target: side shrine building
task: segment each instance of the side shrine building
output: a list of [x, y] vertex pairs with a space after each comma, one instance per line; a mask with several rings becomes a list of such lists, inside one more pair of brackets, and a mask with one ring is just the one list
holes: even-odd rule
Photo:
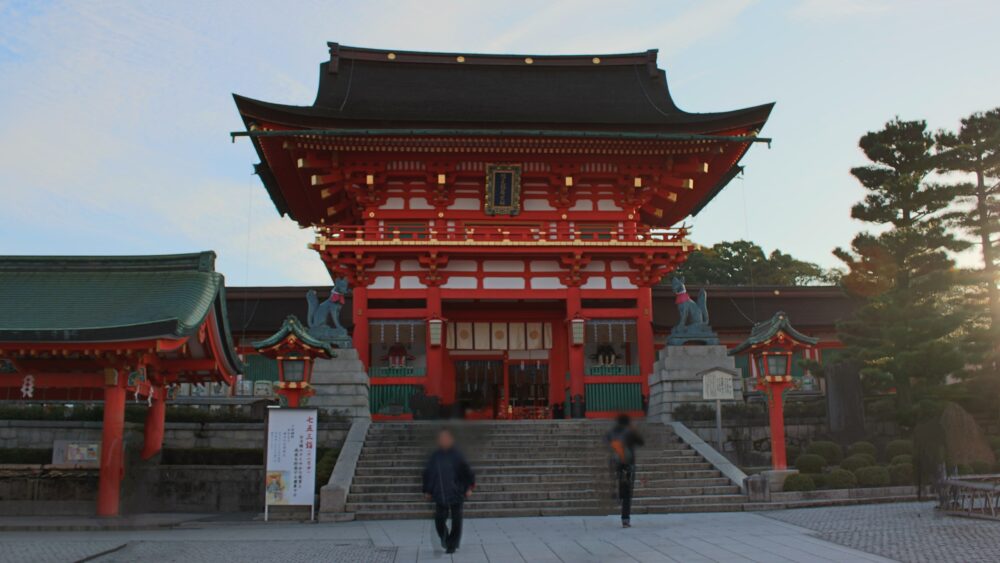
[[654, 51], [612, 55], [534, 56], [412, 52], [357, 48], [329, 43], [330, 59], [321, 64], [317, 98], [311, 106], [283, 105], [234, 96], [249, 136], [261, 160], [255, 167], [278, 212], [317, 232], [313, 246], [335, 280], [346, 279], [351, 289], [352, 342], [368, 372], [373, 405], [386, 397], [423, 395], [447, 412], [460, 412], [467, 418], [603, 417], [623, 411], [642, 412], [649, 395], [647, 380], [655, 361], [651, 288], [683, 261], [694, 246], [680, 221], [700, 211], [741, 169], [738, 162], [756, 141], [773, 104], [716, 113], [686, 113], [674, 105]]

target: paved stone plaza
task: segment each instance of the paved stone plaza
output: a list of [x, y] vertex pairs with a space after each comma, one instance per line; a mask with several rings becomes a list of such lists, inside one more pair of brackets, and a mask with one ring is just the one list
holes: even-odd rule
[[125, 562], [277, 561], [284, 563], [319, 561], [362, 563], [437, 561], [501, 562], [678, 561], [690, 562], [877, 561], [1000, 561], [1000, 523], [939, 516], [927, 502], [746, 513], [651, 515], [637, 517], [633, 529], [622, 530], [614, 517], [579, 517], [468, 519], [462, 549], [451, 559], [433, 547], [429, 521], [377, 521], [336, 524], [303, 524], [213, 521], [193, 522], [171, 529], [115, 531], [0, 532], [0, 562], [68, 562], [72, 561]]

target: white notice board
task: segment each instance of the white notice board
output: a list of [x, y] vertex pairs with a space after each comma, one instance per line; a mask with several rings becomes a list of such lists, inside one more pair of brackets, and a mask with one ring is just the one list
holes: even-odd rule
[[267, 447], [265, 467], [265, 520], [267, 517], [268, 507], [274, 505], [303, 505], [314, 506], [315, 492], [315, 476], [318, 418], [316, 409], [293, 409], [271, 408], [268, 412], [267, 437]]
[[703, 400], [733, 400], [734, 394], [733, 375], [725, 371], [719, 370], [713, 370], [703, 375]]

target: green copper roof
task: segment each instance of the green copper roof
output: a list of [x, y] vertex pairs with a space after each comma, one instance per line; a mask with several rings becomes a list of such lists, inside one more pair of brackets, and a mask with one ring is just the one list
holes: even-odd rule
[[217, 306], [221, 334], [231, 343], [225, 306], [223, 275], [214, 271], [215, 254], [211, 251], [196, 254], [153, 256], [83, 257], [79, 256], [0, 256], [0, 340], [44, 342], [100, 342], [188, 336], [196, 331], [212, 310]]
[[259, 350], [276, 345], [286, 339], [289, 335], [293, 335], [308, 346], [321, 349], [327, 353], [332, 357], [337, 357], [330, 343], [315, 338], [311, 336], [295, 315], [288, 315], [279, 330], [274, 334], [266, 339], [253, 343], [254, 348]]
[[749, 338], [729, 351], [729, 355], [735, 355], [764, 342], [768, 341], [780, 332], [786, 333], [791, 339], [806, 345], [814, 345], [818, 342], [818, 338], [809, 337], [796, 330], [791, 324], [788, 316], [784, 311], [779, 311], [768, 321], [757, 323], [753, 327]]

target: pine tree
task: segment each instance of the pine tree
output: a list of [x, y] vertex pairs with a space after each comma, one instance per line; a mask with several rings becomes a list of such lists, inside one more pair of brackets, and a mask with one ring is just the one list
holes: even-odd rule
[[953, 303], [953, 261], [949, 254], [967, 246], [946, 229], [952, 216], [947, 209], [955, 194], [951, 188], [929, 182], [928, 178], [935, 170], [934, 140], [923, 121], [902, 121], [896, 118], [879, 131], [867, 133], [858, 144], [872, 164], [850, 170], [867, 192], [866, 197], [852, 208], [852, 217], [881, 227], [877, 234], [863, 232], [856, 236], [849, 251], [839, 248], [833, 253], [849, 267], [841, 282], [850, 294], [867, 297], [867, 302], [837, 328], [852, 354], [864, 364], [863, 373], [868, 382], [896, 388], [898, 405], [904, 409], [911, 405], [914, 391], [931, 388], [962, 367], [963, 361], [953, 338], [964, 318]]
[[939, 166], [942, 171], [961, 174], [963, 181], [954, 185], [960, 211], [955, 220], [956, 225], [974, 238], [979, 247], [984, 268], [974, 277], [986, 296], [987, 308], [977, 307], [975, 312], [985, 312], [985, 315], [974, 315], [970, 323], [971, 337], [987, 355], [986, 365], [995, 373], [997, 369], [1000, 341], [1000, 254], [998, 235], [1000, 231], [1000, 107], [991, 111], [975, 113], [962, 120], [957, 132], [942, 132], [937, 135]]

